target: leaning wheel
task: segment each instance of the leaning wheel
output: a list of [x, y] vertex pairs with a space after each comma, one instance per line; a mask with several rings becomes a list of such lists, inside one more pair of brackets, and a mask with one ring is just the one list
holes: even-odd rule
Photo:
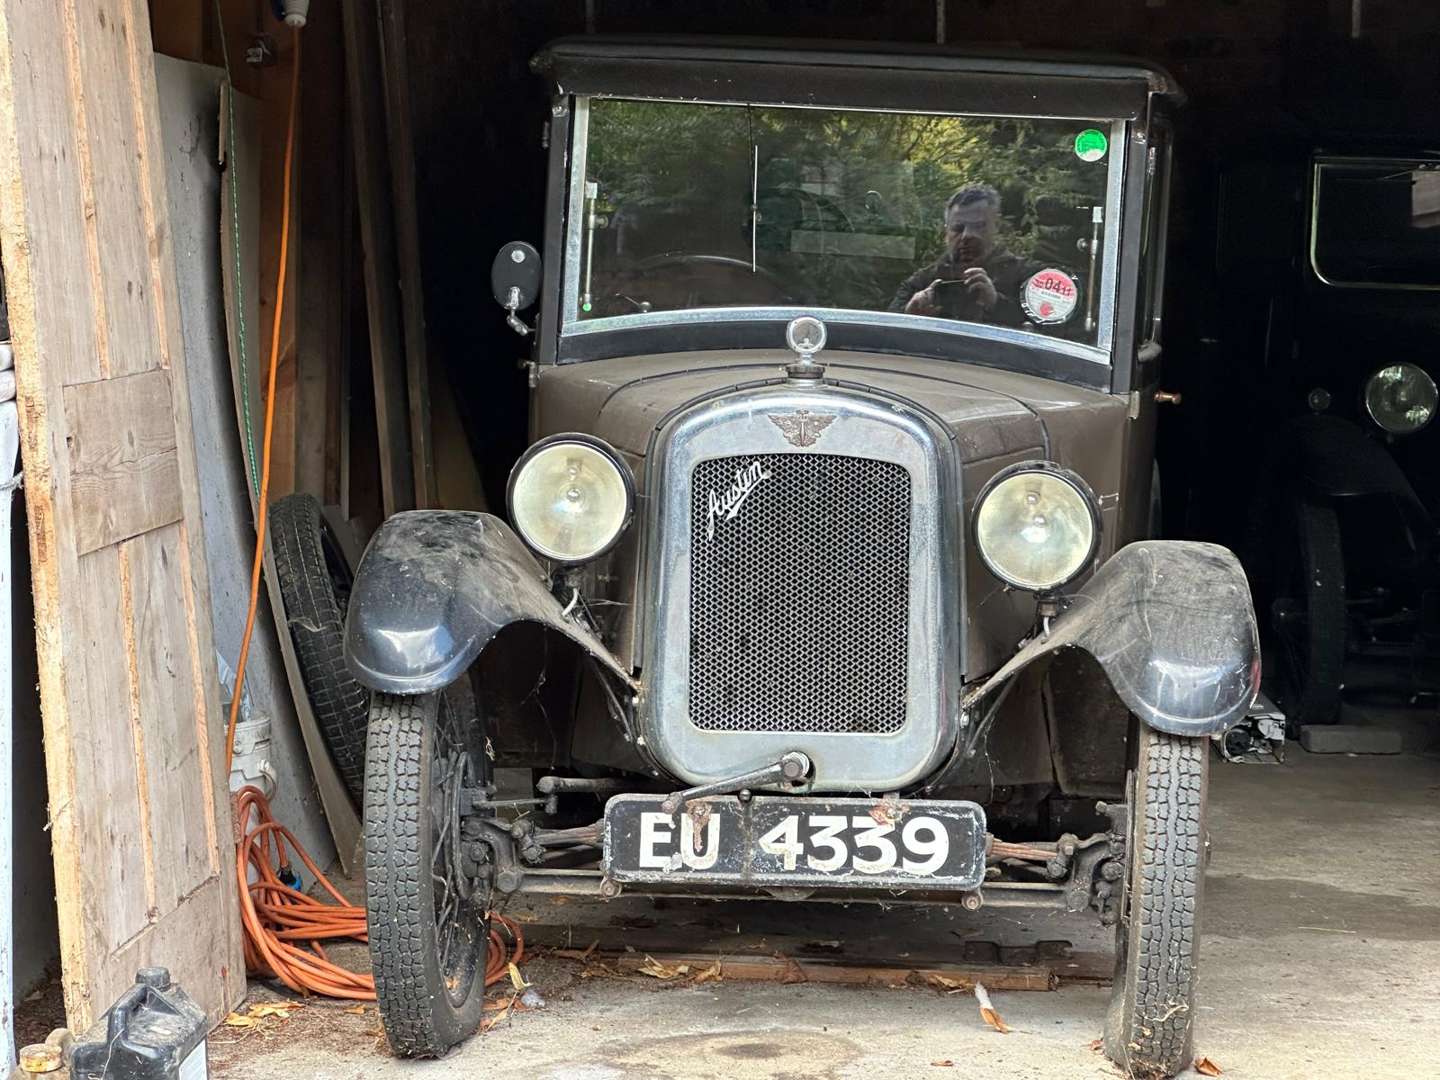
[[1208, 740], [1163, 734], [1141, 726], [1132, 785], [1128, 883], [1117, 928], [1116, 973], [1105, 1033], [1105, 1052], [1132, 1077], [1147, 1080], [1172, 1076], [1191, 1064], [1198, 952], [1198, 916], [1203, 886], [1209, 751]]
[[364, 806], [365, 864], [369, 944], [380, 1013], [391, 1048], [401, 1056], [438, 1057], [475, 1030], [482, 1016], [488, 941], [486, 914], [489, 898], [475, 864], [466, 859], [462, 845], [463, 800], [483, 781], [485, 754], [473, 746], [473, 729], [441, 693], [407, 697], [376, 694], [371, 707]]
[[369, 693], [355, 678], [345, 663], [343, 645], [344, 625], [352, 577], [338, 542], [325, 521], [318, 499], [297, 493], [272, 503], [269, 513], [269, 535], [279, 583], [297, 659], [314, 715], [351, 797], [359, 802], [363, 792]]

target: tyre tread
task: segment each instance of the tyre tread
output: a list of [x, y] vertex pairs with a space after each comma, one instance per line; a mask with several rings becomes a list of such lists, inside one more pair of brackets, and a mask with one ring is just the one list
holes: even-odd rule
[[368, 725], [369, 693], [352, 675], [344, 658], [344, 618], [327, 569], [321, 536], [324, 523], [320, 503], [312, 496], [297, 493], [274, 502], [269, 510], [269, 532], [277, 577], [284, 600], [289, 629], [311, 707], [336, 766], [352, 798], [360, 800], [364, 787], [366, 734]]
[[1121, 957], [1116, 987], [1121, 1025], [1110, 1055], [1126, 1067], [1131, 1077], [1148, 1080], [1172, 1076], [1189, 1065], [1193, 1054], [1200, 902], [1203, 887], [1209, 741], [1142, 730], [1136, 773], [1131, 885], [1127, 954]]

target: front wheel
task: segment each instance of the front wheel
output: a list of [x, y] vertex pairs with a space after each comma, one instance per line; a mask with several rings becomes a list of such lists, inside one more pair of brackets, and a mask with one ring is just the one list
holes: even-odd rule
[[379, 1009], [392, 1050], [401, 1056], [437, 1057], [475, 1031], [482, 1017], [488, 941], [487, 896], [470, 872], [461, 850], [462, 787], [477, 784], [485, 756], [474, 752], [467, 723], [442, 693], [406, 697], [375, 694], [371, 705], [365, 773], [364, 824], [368, 936]]
[[1208, 739], [1173, 736], [1140, 726], [1133, 782], [1128, 846], [1129, 874], [1116, 940], [1116, 973], [1105, 1033], [1106, 1054], [1136, 1080], [1154, 1080], [1172, 1076], [1189, 1066], [1193, 1057], [1199, 917], [1205, 863], [1207, 790], [1209, 758]]

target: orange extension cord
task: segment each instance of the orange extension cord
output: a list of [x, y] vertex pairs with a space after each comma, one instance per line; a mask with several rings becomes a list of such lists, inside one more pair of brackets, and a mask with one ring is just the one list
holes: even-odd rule
[[[327, 958], [322, 942], [335, 939], [367, 940], [366, 909], [349, 903], [286, 828], [277, 822], [263, 793], [251, 785], [234, 794], [232, 809], [239, 836], [236, 848], [236, 882], [240, 897], [247, 971], [278, 979], [295, 992], [372, 1002], [377, 995], [372, 975], [352, 972]], [[248, 655], [256, 618], [266, 535], [274, 404], [289, 250], [292, 172], [301, 54], [301, 32], [293, 30], [292, 68], [283, 169], [281, 235], [264, 418], [256, 528], [248, 611], [239, 655], [226, 735], [227, 773], [231, 767]], [[519, 925], [493, 912], [484, 983], [487, 987], [507, 976], [509, 965], [520, 961], [525, 947]], [[335, 902], [331, 904], [285, 885], [279, 868], [289, 868], [292, 851]], [[513, 942], [513, 957], [494, 924], [504, 927]]]

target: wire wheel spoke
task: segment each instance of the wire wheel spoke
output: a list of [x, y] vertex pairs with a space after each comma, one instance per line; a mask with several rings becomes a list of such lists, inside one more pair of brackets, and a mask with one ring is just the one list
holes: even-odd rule
[[461, 810], [463, 791], [468, 779], [473, 782], [474, 758], [466, 751], [458, 720], [442, 698], [434, 733], [430, 810], [432, 843], [430, 873], [433, 888], [435, 921], [434, 949], [441, 977], [448, 993], [457, 1004], [469, 994], [477, 977], [485, 938], [483, 909], [474, 903], [475, 884], [466, 873], [462, 849]]

